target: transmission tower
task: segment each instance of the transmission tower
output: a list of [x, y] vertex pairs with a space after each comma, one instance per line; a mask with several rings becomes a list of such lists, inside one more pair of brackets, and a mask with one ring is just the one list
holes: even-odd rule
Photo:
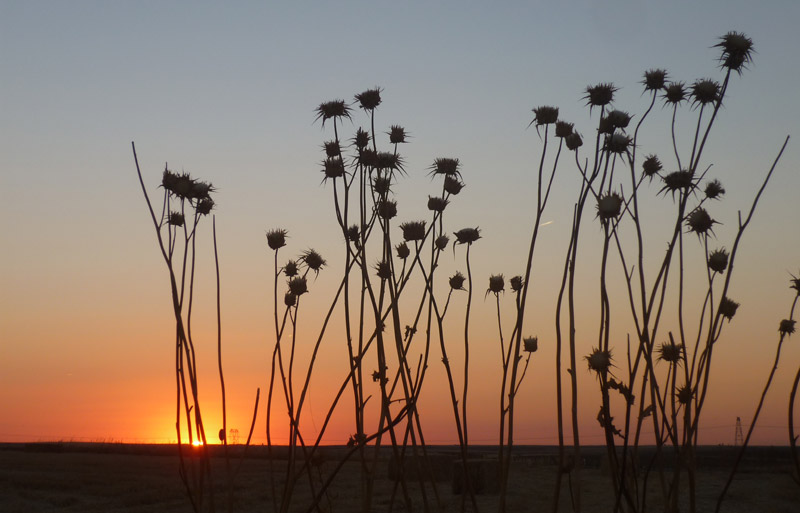
[[230, 443], [235, 445], [239, 443], [239, 433], [238, 429], [234, 428], [232, 428], [228, 431], [230, 431], [230, 435], [229, 440], [230, 438]]
[[743, 435], [741, 421], [740, 417], [737, 417], [736, 420], [735, 434], [735, 438], [734, 445], [739, 446], [743, 445]]

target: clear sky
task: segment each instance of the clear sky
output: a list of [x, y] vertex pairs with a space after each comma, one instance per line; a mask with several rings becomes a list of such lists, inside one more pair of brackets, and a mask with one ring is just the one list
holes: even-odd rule
[[[721, 246], [732, 246], [737, 210], [746, 208], [787, 133], [794, 137], [768, 188], [744, 244], [731, 294], [743, 305], [724, 336], [701, 437], [703, 443], [732, 443], [736, 416], [749, 421], [773, 359], [779, 320], [789, 315], [789, 274], [800, 272], [800, 207], [798, 66], [800, 3], [793, 1], [695, 1], [361, 2], [2, 1], [0, 8], [0, 441], [81, 440], [167, 441], [173, 438], [173, 329], [167, 277], [137, 180], [129, 143], [135, 141], [146, 180], [155, 192], [164, 163], [214, 183], [223, 283], [223, 320], [231, 427], [246, 431], [256, 387], [266, 387], [270, 345], [271, 271], [264, 231], [281, 226], [291, 232], [287, 257], [314, 246], [332, 265], [315, 283], [306, 314], [309, 340], [318, 328], [317, 310], [329, 302], [343, 256], [331, 208], [330, 190], [320, 184], [321, 143], [332, 136], [313, 120], [316, 105], [380, 85], [384, 100], [377, 114], [380, 131], [399, 123], [414, 137], [402, 148], [409, 176], [396, 189], [402, 221], [425, 215], [425, 200], [435, 191], [426, 171], [435, 157], [459, 157], [467, 187], [448, 210], [452, 230], [480, 225], [484, 237], [473, 249], [476, 298], [473, 324], [474, 380], [472, 403], [476, 412], [499, 397], [499, 364], [492, 303], [482, 295], [488, 275], [523, 273], [540, 143], [534, 129], [526, 129], [536, 105], [553, 105], [585, 135], [593, 125], [582, 99], [586, 85], [609, 81], [620, 87], [615, 105], [636, 114], [643, 112], [640, 80], [645, 69], [665, 67], [674, 80], [719, 79], [717, 38], [731, 30], [743, 31], [755, 41], [754, 65], [733, 80], [705, 159], [729, 192], [715, 215], [725, 223], [714, 228]], [[577, 178], [574, 166], [562, 166], [533, 276], [537, 282], [526, 326], [541, 345], [520, 393], [519, 443], [555, 443], [552, 313]], [[218, 424], [209, 230], [202, 233], [199, 318], [201, 377], [209, 426]], [[797, 334], [788, 343], [753, 442], [786, 444], [786, 409], [790, 384], [800, 360]], [[434, 351], [431, 388], [424, 420], [429, 442], [454, 442], [451, 415], [435, 405], [439, 355]], [[602, 443], [595, 417], [599, 400], [593, 376], [580, 365], [585, 443]], [[643, 143], [643, 152], [669, 155], [669, 112], [659, 109]], [[495, 407], [472, 415], [474, 442], [495, 442]], [[332, 339], [321, 381], [344, 377], [340, 341]], [[320, 422], [328, 392], [323, 385], [310, 397], [312, 424]], [[331, 433], [331, 443], [343, 443], [352, 429], [343, 418]], [[348, 136], [367, 120], [360, 111], [343, 129]], [[595, 327], [587, 324], [580, 352], [589, 353]], [[459, 268], [464, 253], [448, 254], [447, 270]], [[255, 441], [264, 441], [264, 415], [259, 416]], [[600, 233], [591, 215], [586, 224], [590, 239]]]

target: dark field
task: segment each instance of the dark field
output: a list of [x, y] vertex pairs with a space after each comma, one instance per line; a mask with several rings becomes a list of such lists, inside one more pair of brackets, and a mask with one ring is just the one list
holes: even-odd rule
[[[61, 511], [82, 512], [187, 512], [191, 509], [178, 473], [178, 458], [175, 446], [151, 445], [54, 443], [50, 444], [0, 444], [0, 511], [5, 513]], [[748, 453], [723, 505], [724, 512], [757, 512], [796, 513], [800, 511], [800, 487], [792, 481], [789, 472], [789, 453], [787, 448], [752, 447]], [[513, 465], [509, 493], [509, 511], [549, 511], [554, 484], [554, 447], [518, 447]], [[251, 447], [234, 481], [234, 512], [271, 511], [269, 464], [264, 447]], [[699, 511], [712, 511], [735, 455], [732, 447], [703, 447], [698, 452]], [[585, 448], [586, 467], [583, 472], [583, 511], [610, 511], [613, 503], [609, 477], [604, 468], [604, 447]], [[438, 475], [436, 491], [428, 485], [426, 493], [432, 511], [460, 511], [461, 496], [453, 493], [452, 461], [457, 451], [451, 447], [429, 447], [434, 467]], [[359, 511], [359, 463], [353, 461], [346, 464], [321, 505], [320, 511]], [[379, 459], [373, 511], [389, 511], [394, 483], [390, 478], [389, 451]], [[317, 470], [324, 476], [334, 468], [344, 448], [328, 447]], [[481, 512], [496, 511], [497, 495], [487, 492], [477, 496]], [[423, 502], [418, 483], [409, 478], [409, 488], [416, 511], [423, 511]], [[296, 495], [296, 511], [306, 511], [309, 502], [308, 482]], [[214, 457], [216, 483], [222, 491], [225, 478], [224, 458]], [[661, 511], [654, 474], [649, 499], [652, 511]], [[491, 463], [492, 448], [475, 448], [474, 459]], [[217, 511], [227, 511], [226, 493], [218, 492]], [[406, 511], [399, 489], [393, 511]], [[285, 461], [274, 461], [276, 478], [281, 475]], [[563, 491], [561, 509], [569, 512], [568, 495]], [[240, 459], [232, 458], [231, 467], [236, 470]], [[434, 507], [437, 492], [443, 508]], [[242, 447], [231, 447], [234, 453]]]

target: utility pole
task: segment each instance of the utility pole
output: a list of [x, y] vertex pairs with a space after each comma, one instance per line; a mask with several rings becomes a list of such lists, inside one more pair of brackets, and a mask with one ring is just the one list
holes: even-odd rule
[[740, 417], [737, 417], [736, 419], [735, 436], [734, 445], [738, 447], [739, 446], [743, 445], [743, 435], [741, 421]]

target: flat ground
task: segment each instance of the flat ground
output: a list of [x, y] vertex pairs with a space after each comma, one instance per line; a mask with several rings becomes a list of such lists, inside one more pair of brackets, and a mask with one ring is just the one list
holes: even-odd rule
[[[26, 512], [188, 512], [192, 510], [178, 472], [179, 462], [175, 446], [139, 446], [108, 444], [65, 444], [0, 444], [0, 511], [5, 513]], [[800, 487], [790, 478], [787, 448], [750, 448], [742, 469], [737, 476], [721, 510], [729, 513], [748, 512], [797, 513], [800, 509]], [[513, 462], [508, 498], [508, 511], [550, 511], [555, 479], [554, 447], [520, 447]], [[231, 471], [239, 470], [233, 479], [233, 512], [272, 511], [271, 475], [275, 476], [277, 490], [285, 470], [286, 460], [274, 458], [271, 472], [265, 447], [253, 447], [239, 469], [239, 458], [231, 459]], [[702, 448], [698, 453], [698, 512], [711, 511], [726, 479], [734, 453], [731, 448]], [[612, 511], [613, 495], [601, 448], [585, 448], [587, 467], [583, 470], [581, 495], [584, 511]], [[453, 492], [453, 448], [431, 447], [433, 467], [438, 476], [436, 488], [426, 485], [425, 496], [432, 512], [461, 510], [462, 496]], [[361, 471], [359, 460], [353, 459], [342, 467], [317, 511], [351, 512], [360, 510]], [[378, 457], [372, 512], [406, 511], [402, 491], [390, 477], [390, 454]], [[214, 457], [215, 502], [217, 511], [228, 511], [225, 458]], [[323, 458], [314, 468], [314, 489], [319, 491], [321, 479], [332, 472], [345, 449], [327, 447]], [[308, 479], [296, 490], [293, 511], [306, 511], [312, 501]], [[414, 511], [425, 511], [423, 495], [417, 480], [410, 477], [408, 488]], [[480, 512], [497, 511], [498, 495], [487, 491], [476, 496]], [[650, 478], [649, 511], [660, 511], [660, 486], [655, 472]], [[478, 461], [491, 461], [494, 449], [478, 447], [473, 457]], [[566, 485], [562, 495], [560, 511], [571, 511]], [[685, 503], [681, 511], [689, 511]], [[391, 507], [393, 491], [396, 498]]]

